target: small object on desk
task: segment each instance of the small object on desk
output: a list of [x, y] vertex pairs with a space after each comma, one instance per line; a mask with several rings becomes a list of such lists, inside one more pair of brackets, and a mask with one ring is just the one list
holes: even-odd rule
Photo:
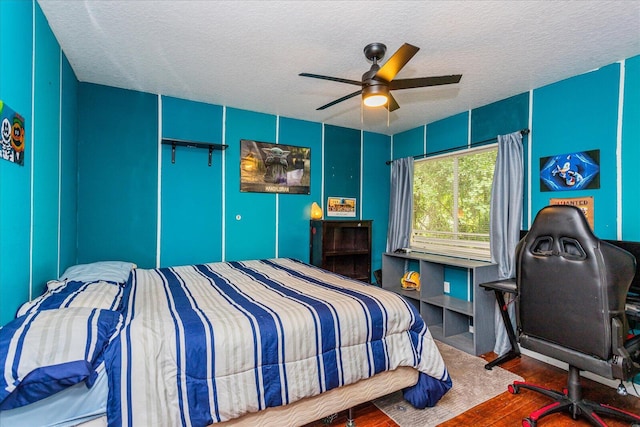
[[511, 320], [508, 313], [508, 307], [504, 298], [504, 292], [516, 295], [518, 292], [515, 278], [511, 278], [486, 283], [482, 283], [479, 285], [488, 291], [493, 290], [495, 294], [500, 310], [500, 313], [512, 348], [506, 353], [485, 365], [485, 369], [490, 370], [495, 366], [512, 359], [518, 357], [521, 355]]

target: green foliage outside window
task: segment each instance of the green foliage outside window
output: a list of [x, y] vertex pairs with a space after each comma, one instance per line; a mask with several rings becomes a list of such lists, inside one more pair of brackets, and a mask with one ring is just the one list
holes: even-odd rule
[[461, 246], [469, 242], [484, 242], [488, 254], [491, 188], [497, 152], [497, 147], [469, 150], [417, 161], [414, 166], [414, 216], [412, 246], [420, 247], [427, 240], [432, 248], [440, 239], [460, 241]]

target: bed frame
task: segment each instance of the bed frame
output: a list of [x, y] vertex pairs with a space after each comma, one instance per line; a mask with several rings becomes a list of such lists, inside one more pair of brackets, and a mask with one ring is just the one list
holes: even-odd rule
[[[400, 367], [393, 371], [386, 371], [356, 383], [334, 389], [322, 394], [300, 400], [288, 405], [268, 408], [265, 410], [245, 415], [239, 418], [211, 425], [222, 427], [251, 426], [272, 427], [280, 427], [284, 425], [301, 426], [345, 410], [349, 410], [355, 406], [375, 399], [413, 385], [417, 382], [419, 373], [416, 369], [409, 367]], [[105, 416], [79, 425], [78, 427], [103, 427], [107, 425]], [[347, 427], [355, 426], [350, 411], [347, 423]]]
[[[268, 408], [262, 411], [251, 413], [237, 419], [213, 425], [222, 427], [237, 426], [244, 426], [279, 427], [283, 425], [298, 426], [312, 422], [396, 391], [416, 384], [418, 377], [418, 371], [410, 367], [400, 367], [393, 371], [386, 371], [356, 383], [334, 389], [322, 394], [300, 400], [288, 405]], [[347, 420], [347, 426], [355, 425], [352, 420]]]

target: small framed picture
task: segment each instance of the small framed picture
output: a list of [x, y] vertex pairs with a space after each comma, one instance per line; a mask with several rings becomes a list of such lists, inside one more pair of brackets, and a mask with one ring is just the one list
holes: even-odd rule
[[327, 204], [327, 217], [356, 217], [356, 198], [333, 197], [329, 197]]

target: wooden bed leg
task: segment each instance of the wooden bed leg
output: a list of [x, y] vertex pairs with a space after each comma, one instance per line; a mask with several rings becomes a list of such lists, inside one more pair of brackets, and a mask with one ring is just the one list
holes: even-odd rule
[[353, 416], [353, 408], [349, 408], [348, 411], [346, 426], [347, 427], [355, 427], [355, 422]]

